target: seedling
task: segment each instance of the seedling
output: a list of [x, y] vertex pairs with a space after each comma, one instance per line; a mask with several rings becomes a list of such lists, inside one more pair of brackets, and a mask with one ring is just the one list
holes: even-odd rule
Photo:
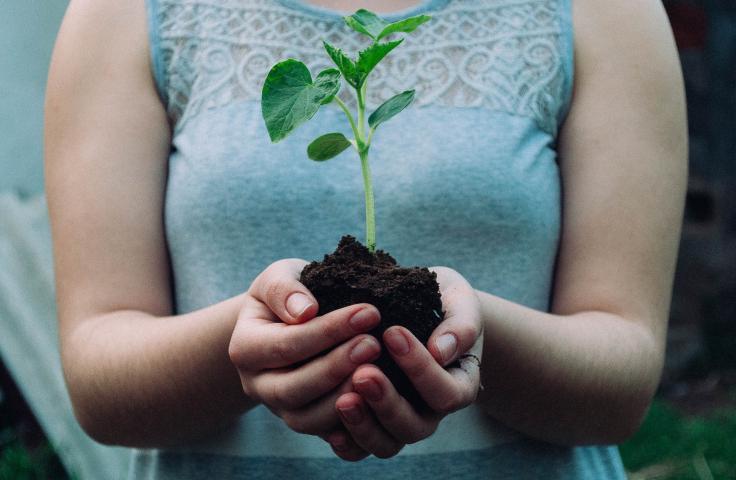
[[[392, 50], [402, 43], [403, 39], [381, 42], [388, 36], [395, 33], [409, 33], [432, 18], [425, 14], [390, 23], [370, 11], [362, 9], [345, 18], [346, 24], [358, 33], [366, 35], [372, 39], [371, 45], [358, 53], [357, 59], [353, 59], [341, 50], [323, 41], [324, 49], [337, 67], [323, 70], [313, 79], [305, 64], [295, 59], [288, 59], [274, 65], [266, 77], [262, 92], [262, 113], [271, 141], [275, 143], [283, 139], [299, 126], [312, 118], [322, 106], [334, 102], [343, 110], [353, 133], [353, 138], [347, 138], [340, 132], [327, 133], [312, 141], [307, 148], [307, 156], [314, 161], [327, 161], [352, 146], [360, 158], [365, 194], [366, 226], [366, 245], [371, 253], [375, 253], [376, 245], [374, 198], [368, 157], [373, 136], [377, 128], [407, 107], [414, 100], [415, 90], [407, 90], [392, 97], [377, 108], [366, 120], [366, 92], [370, 73]], [[357, 101], [357, 121], [346, 104], [337, 96], [343, 84], [341, 78], [354, 90]]]

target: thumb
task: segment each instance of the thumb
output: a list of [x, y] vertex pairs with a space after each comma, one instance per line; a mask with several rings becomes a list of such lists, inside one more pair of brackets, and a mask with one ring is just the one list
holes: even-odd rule
[[318, 310], [318, 303], [311, 293], [299, 280], [302, 269], [309, 262], [299, 259], [283, 259], [269, 265], [254, 281], [249, 290], [249, 294], [266, 305], [282, 321], [289, 324], [298, 324], [314, 318]]
[[482, 344], [479, 340], [484, 332], [480, 314], [480, 305], [476, 293], [467, 281], [458, 273], [453, 270], [442, 267], [436, 267], [431, 269], [437, 273], [442, 295], [443, 309], [445, 313], [445, 318], [433, 332], [428, 341], [427, 345], [430, 352], [440, 365], [446, 366], [452, 363], [462, 354], [471, 353], [478, 357], [482, 354]]

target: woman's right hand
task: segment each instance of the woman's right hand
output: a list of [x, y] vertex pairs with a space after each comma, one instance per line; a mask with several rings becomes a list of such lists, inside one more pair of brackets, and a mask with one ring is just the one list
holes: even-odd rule
[[380, 345], [374, 337], [364, 334], [380, 323], [380, 314], [376, 308], [367, 304], [356, 304], [316, 317], [318, 304], [307, 288], [299, 282], [299, 275], [307, 262], [299, 259], [284, 259], [271, 264], [255, 279], [246, 294], [229, 346], [230, 359], [238, 370], [244, 393], [256, 401], [261, 402], [284, 421], [288, 427], [297, 432], [322, 436], [342, 426], [334, 408], [335, 402], [342, 394], [352, 391], [351, 375], [359, 366], [374, 360], [380, 355]]

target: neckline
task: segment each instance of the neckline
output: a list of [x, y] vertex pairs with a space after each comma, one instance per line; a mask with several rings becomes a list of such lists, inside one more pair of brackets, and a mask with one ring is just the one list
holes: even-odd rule
[[[344, 12], [312, 4], [304, 0], [277, 0], [286, 7], [327, 18], [334, 19], [341, 19], [345, 16], [353, 12]], [[393, 22], [405, 18], [421, 14], [427, 11], [438, 9], [444, 5], [450, 0], [421, 0], [417, 5], [400, 10], [392, 13], [378, 14], [381, 17], [388, 21]]]

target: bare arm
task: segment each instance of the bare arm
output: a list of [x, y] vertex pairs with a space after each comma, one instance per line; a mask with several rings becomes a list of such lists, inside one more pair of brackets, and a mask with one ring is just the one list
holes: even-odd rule
[[667, 320], [686, 182], [687, 133], [681, 73], [668, 23], [660, 3], [654, 0], [575, 1], [576, 55], [576, 83], [572, 108], [561, 133], [559, 148], [563, 186], [563, 227], [551, 314], [539, 312], [478, 292], [485, 329], [482, 403], [492, 416], [536, 438], [563, 444], [618, 443], [636, 431], [654, 394], [662, 368]]
[[[346, 380], [357, 366], [376, 357], [381, 349], [375, 339], [365, 334], [379, 321], [378, 312], [366, 305], [351, 306], [315, 318], [319, 306], [298, 278], [305, 262], [293, 259], [274, 262], [259, 274], [245, 293], [189, 314], [173, 315], [168, 257], [163, 227], [163, 204], [170, 139], [167, 119], [151, 79], [143, 0], [73, 0], [59, 35], [50, 72], [46, 111], [46, 178], [53, 237], [62, 360], [67, 384], [77, 417], [87, 433], [100, 442], [140, 447], [169, 445], [208, 435], [258, 403], [263, 403], [295, 431], [319, 436], [340, 424], [333, 407], [336, 397], [351, 386]], [[330, 354], [315, 357], [316, 353], [334, 347]]]
[[53, 236], [61, 350], [65, 375], [78, 419], [89, 434], [100, 442], [142, 446], [171, 443], [206, 432], [234, 418], [251, 404], [242, 391], [238, 375], [228, 358], [228, 345], [242, 299], [238, 297], [188, 315], [172, 316], [168, 258], [163, 231], [163, 204], [170, 136], [167, 120], [151, 79], [143, 0], [73, 0], [63, 23], [52, 59], [46, 103], [46, 181]]
[[[666, 327], [685, 191], [687, 138], [682, 80], [674, 44], [663, 9], [657, 0], [575, 1], [576, 53], [576, 85], [571, 110], [559, 138], [563, 192], [563, 225], [551, 313], [537, 311], [471, 288], [457, 272], [444, 268], [437, 268], [445, 307], [451, 316], [432, 333], [427, 349], [402, 327], [393, 327], [383, 335], [391, 355], [409, 377], [430, 408], [425, 412], [414, 411], [376, 367], [359, 368], [352, 378], [355, 391], [343, 395], [335, 402], [349, 435], [339, 432], [328, 437], [336, 454], [347, 461], [360, 459], [371, 453], [381, 457], [395, 455], [405, 444], [417, 442], [432, 434], [442, 417], [475, 401], [492, 416], [516, 430], [545, 441], [566, 445], [619, 443], [636, 431], [655, 391], [662, 368]], [[405, 339], [396, 344], [386, 336], [393, 330]], [[476, 401], [481, 360], [480, 376], [485, 387]], [[459, 357], [464, 362], [459, 369], [451, 363]]]

